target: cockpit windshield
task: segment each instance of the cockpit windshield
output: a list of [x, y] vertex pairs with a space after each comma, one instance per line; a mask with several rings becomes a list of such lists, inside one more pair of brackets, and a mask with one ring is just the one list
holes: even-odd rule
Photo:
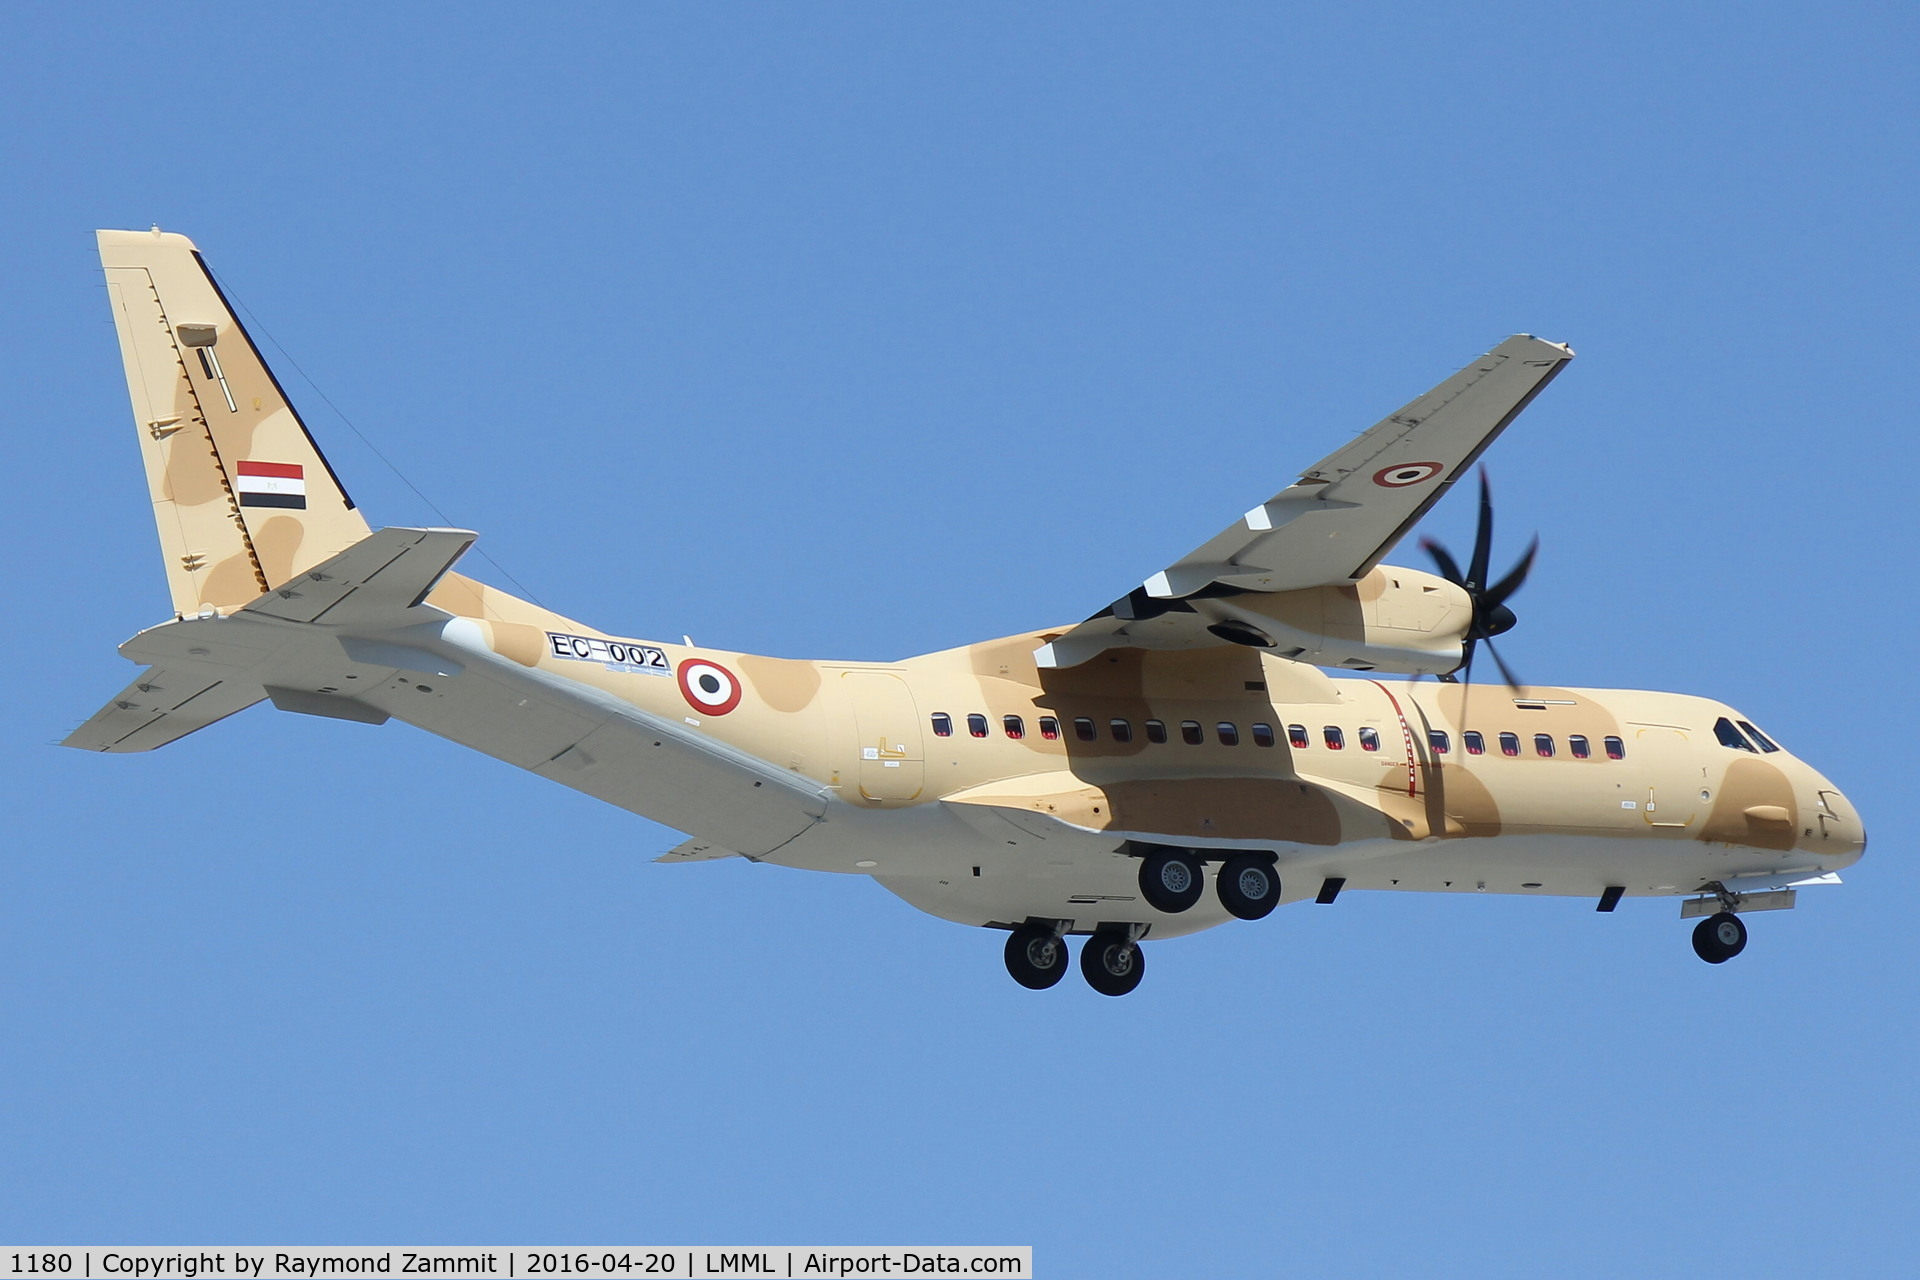
[[1780, 747], [1748, 721], [1740, 719], [1736, 724], [1765, 752], [1770, 753], [1780, 751]]
[[1757, 749], [1735, 726], [1731, 720], [1722, 716], [1714, 724], [1714, 734], [1722, 746], [1758, 754]]

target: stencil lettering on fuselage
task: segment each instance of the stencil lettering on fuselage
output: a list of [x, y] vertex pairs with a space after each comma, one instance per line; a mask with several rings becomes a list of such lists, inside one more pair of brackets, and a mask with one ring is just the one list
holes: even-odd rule
[[672, 667], [664, 652], [657, 647], [636, 641], [612, 640], [548, 632], [547, 637], [552, 656], [562, 659], [596, 662], [611, 670], [666, 676], [672, 674]]

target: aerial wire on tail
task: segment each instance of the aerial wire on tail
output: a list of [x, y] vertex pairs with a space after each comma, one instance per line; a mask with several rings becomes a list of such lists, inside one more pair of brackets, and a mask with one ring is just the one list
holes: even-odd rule
[[[265, 327], [224, 278], [215, 275], [211, 267], [203, 262], [203, 266], [215, 280], [222, 293], [245, 314], [251, 328], [269, 341], [289, 365], [340, 420], [446, 527], [455, 527], [455, 522], [378, 447], [338, 406], [280, 342]], [[522, 593], [524, 598], [544, 609], [544, 604], [508, 570], [482, 547], [475, 545], [472, 549]]]

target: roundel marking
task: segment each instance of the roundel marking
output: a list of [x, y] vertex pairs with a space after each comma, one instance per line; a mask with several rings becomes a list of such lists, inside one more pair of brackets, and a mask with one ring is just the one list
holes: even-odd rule
[[1414, 462], [1393, 465], [1376, 472], [1373, 477], [1374, 483], [1380, 486], [1394, 488], [1411, 486], [1429, 479], [1443, 471], [1444, 464], [1436, 462]]
[[736, 708], [741, 701], [742, 689], [738, 678], [722, 666], [702, 658], [679, 663], [677, 678], [681, 692], [691, 706], [710, 715], [724, 715]]

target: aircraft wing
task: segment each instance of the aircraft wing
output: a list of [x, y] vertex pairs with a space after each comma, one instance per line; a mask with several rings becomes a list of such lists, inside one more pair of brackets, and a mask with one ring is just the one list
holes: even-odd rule
[[1207, 619], [1180, 604], [1187, 598], [1275, 593], [1329, 585], [1348, 585], [1367, 575], [1574, 355], [1570, 347], [1516, 334], [1303, 472], [1297, 481], [1103, 611], [1041, 648], [1037, 655], [1041, 667], [1069, 667], [1116, 646], [1165, 648], [1230, 643], [1206, 631]]

